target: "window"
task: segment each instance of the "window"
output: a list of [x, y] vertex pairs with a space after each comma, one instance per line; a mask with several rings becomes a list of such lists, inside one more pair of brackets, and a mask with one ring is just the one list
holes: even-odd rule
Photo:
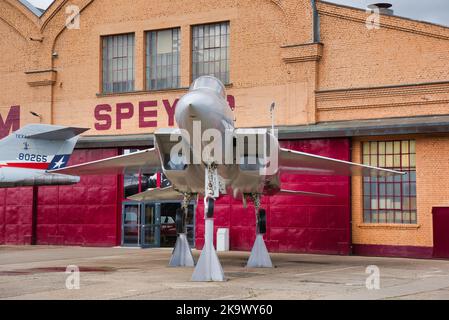
[[134, 34], [121, 35], [107, 36], [102, 38], [102, 55], [103, 59], [102, 64], [102, 87], [103, 93], [112, 93], [129, 92], [134, 90], [135, 71], [134, 62], [134, 55], [135, 39]]
[[180, 28], [166, 30], [147, 32], [146, 51], [146, 70], [147, 90], [157, 90], [179, 88], [180, 86]]
[[385, 177], [365, 177], [363, 186], [364, 204], [364, 223], [385, 223], [408, 224], [417, 224], [416, 167], [416, 142], [413, 140], [406, 140], [402, 141], [363, 142], [363, 164], [407, 172], [404, 176]]
[[226, 84], [230, 84], [229, 75], [229, 59], [230, 27], [228, 22], [212, 24], [193, 26], [193, 40], [192, 69], [193, 80], [194, 80], [203, 75], [211, 75], [216, 77]]

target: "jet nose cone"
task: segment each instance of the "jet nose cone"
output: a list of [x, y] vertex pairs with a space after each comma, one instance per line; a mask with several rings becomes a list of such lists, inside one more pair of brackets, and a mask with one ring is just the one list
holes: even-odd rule
[[196, 105], [192, 103], [190, 103], [187, 107], [187, 113], [189, 118], [191, 119], [195, 119], [199, 118], [200, 114], [200, 108]]
[[204, 116], [205, 111], [207, 111], [209, 105], [212, 105], [209, 100], [211, 99], [206, 95], [195, 92], [190, 92], [181, 98], [178, 102], [176, 109], [175, 116], [178, 124], [197, 119], [199, 119]]

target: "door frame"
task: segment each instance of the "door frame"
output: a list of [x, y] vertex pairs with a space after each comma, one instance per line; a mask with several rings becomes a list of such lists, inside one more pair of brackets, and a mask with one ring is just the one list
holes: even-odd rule
[[[122, 201], [121, 222], [121, 247], [140, 248], [159, 248], [161, 245], [161, 205], [169, 203], [182, 203], [179, 201], [143, 201], [142, 202], [136, 201]], [[124, 231], [125, 227], [124, 222], [124, 211], [125, 207], [130, 205], [134, 205], [138, 206], [139, 216], [139, 224], [137, 225], [138, 231], [138, 242], [136, 245], [124, 243], [125, 232]], [[158, 223], [150, 225], [146, 224], [141, 224], [144, 220], [145, 211], [144, 210], [146, 205], [154, 205], [155, 207], [156, 220]], [[157, 230], [155, 236], [156, 240], [156, 244], [144, 244], [144, 234], [143, 230], [146, 226], [154, 226]], [[193, 249], [195, 247], [196, 231], [196, 213], [197, 205], [196, 201], [191, 201], [188, 206], [193, 206], [193, 224], [186, 226], [193, 228], [193, 243], [190, 244]]]
[[[159, 248], [161, 241], [161, 223], [160, 206], [160, 202], [151, 202], [145, 201], [143, 202], [139, 202], [141, 206], [141, 223], [140, 232], [140, 248]], [[152, 224], [142, 224], [145, 220], [145, 207], [148, 205], [153, 205], [154, 209], [155, 219], [156, 223]], [[149, 227], [155, 228], [155, 233], [154, 235], [155, 239], [155, 243], [151, 244], [148, 244], [144, 242], [145, 236], [144, 228]]]
[[[142, 217], [142, 203], [133, 201], [124, 201], [123, 203], [122, 201], [121, 222], [121, 246], [123, 247], [127, 247], [134, 248], [141, 247], [141, 225], [140, 221]], [[125, 223], [124, 225], [125, 215], [124, 217], [125, 206], [137, 206], [138, 208], [138, 222], [136, 225], [137, 230], [138, 234], [137, 239], [137, 244], [128, 244], [124, 243], [125, 233]]]

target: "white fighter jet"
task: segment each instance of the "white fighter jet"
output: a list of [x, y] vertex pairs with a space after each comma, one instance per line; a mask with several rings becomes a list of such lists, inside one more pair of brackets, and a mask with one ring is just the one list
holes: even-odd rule
[[188, 93], [183, 96], [177, 104], [175, 116], [179, 129], [160, 129], [155, 132], [155, 148], [134, 153], [55, 170], [49, 172], [73, 175], [80, 175], [122, 173], [126, 170], [143, 170], [149, 172], [162, 171], [171, 182], [172, 187], [161, 189], [151, 189], [129, 198], [138, 201], [183, 200], [183, 207], [177, 214], [178, 239], [169, 266], [194, 266], [194, 261], [186, 237], [185, 218], [189, 202], [199, 195], [204, 196], [205, 208], [205, 244], [192, 277], [192, 281], [225, 281], [224, 274], [213, 244], [213, 217], [215, 200], [224, 194], [231, 194], [236, 198], [254, 201], [256, 213], [257, 233], [255, 242], [247, 267], [273, 267], [263, 237], [266, 231], [266, 211], [261, 208], [261, 196], [266, 195], [282, 194], [326, 197], [331, 195], [312, 193], [299, 190], [284, 190], [281, 185], [280, 174], [285, 171], [302, 175], [339, 175], [384, 176], [405, 174], [397, 171], [378, 168], [281, 148], [274, 132], [267, 129], [236, 129], [234, 125], [234, 115], [227, 102], [224, 85], [216, 78], [209, 76], [203, 76], [194, 81]]
[[31, 124], [22, 128], [10, 135], [0, 141], [0, 188], [7, 188], [29, 186], [64, 185], [76, 184], [80, 181], [80, 177], [53, 173], [49, 173], [48, 170], [66, 168], [70, 157], [78, 140], [80, 134], [88, 130], [83, 128], [78, 128], [39, 124]]

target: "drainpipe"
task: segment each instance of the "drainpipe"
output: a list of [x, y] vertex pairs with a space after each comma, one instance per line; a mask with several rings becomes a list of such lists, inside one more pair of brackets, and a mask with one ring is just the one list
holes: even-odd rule
[[317, 5], [316, 0], [311, 0], [312, 10], [313, 14], [312, 21], [313, 26], [312, 35], [313, 43], [320, 43], [320, 20], [317, 8]]

